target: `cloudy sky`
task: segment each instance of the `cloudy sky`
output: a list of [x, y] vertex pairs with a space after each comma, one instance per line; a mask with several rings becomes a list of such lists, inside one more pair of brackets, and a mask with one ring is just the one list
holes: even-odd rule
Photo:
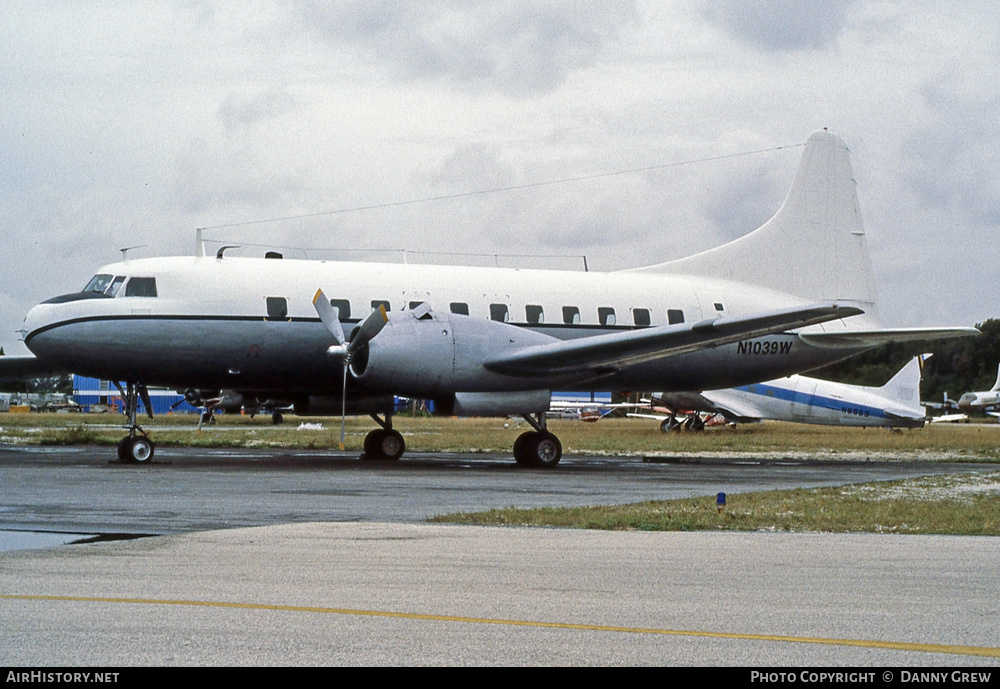
[[[592, 270], [632, 267], [677, 258], [721, 243], [756, 228], [781, 204], [810, 131], [826, 126], [849, 144], [887, 325], [969, 325], [1000, 314], [1000, 6], [995, 2], [822, 2], [715, 0], [681, 3], [611, 1], [397, 2], [370, 0], [334, 2], [53, 2], [8, 0], [0, 6], [0, 230], [3, 240], [0, 280], [0, 344], [9, 354], [26, 352], [15, 333], [31, 304], [82, 287], [98, 265], [118, 260], [121, 246], [149, 245], [132, 255], [192, 254], [196, 228], [305, 216], [208, 230], [205, 234], [260, 256], [261, 244], [308, 248], [307, 256], [398, 260], [398, 253], [342, 253], [352, 249], [557, 255], [565, 258], [501, 259], [501, 264], [576, 268], [585, 254]], [[522, 189], [409, 204], [399, 202], [525, 185]]]

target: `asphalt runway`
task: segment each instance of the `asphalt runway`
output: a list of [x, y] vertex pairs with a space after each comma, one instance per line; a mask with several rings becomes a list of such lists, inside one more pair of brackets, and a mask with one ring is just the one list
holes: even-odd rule
[[151, 467], [117, 463], [106, 448], [5, 448], [0, 449], [0, 529], [153, 534], [157, 537], [0, 553], [0, 662], [13, 666], [252, 665], [631, 665], [872, 666], [995, 665], [1000, 655], [995, 622], [1000, 612], [1000, 549], [993, 538], [880, 535], [586, 532], [572, 530], [441, 526], [419, 523], [432, 514], [510, 505], [578, 505], [707, 494], [799, 486], [828, 485], [997, 467], [923, 462], [854, 462], [676, 458], [661, 464], [638, 458], [567, 457], [554, 472], [520, 469], [504, 456], [418, 454], [395, 464], [371, 463], [330, 453], [160, 448]]

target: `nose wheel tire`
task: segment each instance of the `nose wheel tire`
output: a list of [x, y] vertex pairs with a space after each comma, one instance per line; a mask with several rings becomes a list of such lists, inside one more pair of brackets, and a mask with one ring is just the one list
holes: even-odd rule
[[127, 436], [118, 443], [118, 456], [122, 461], [136, 463], [147, 463], [151, 461], [154, 453], [154, 445], [147, 437], [141, 436]]

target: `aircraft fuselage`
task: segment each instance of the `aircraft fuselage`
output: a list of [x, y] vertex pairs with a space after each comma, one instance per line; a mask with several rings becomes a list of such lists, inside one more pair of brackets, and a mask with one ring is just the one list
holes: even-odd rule
[[[381, 302], [392, 313], [426, 302], [443, 322], [465, 317], [497, 321], [563, 340], [805, 305], [802, 299], [745, 284], [699, 278], [652, 275], [239, 258], [179, 257], [135, 260], [104, 266], [97, 275], [119, 283], [115, 293], [66, 295], [38, 305], [27, 315], [25, 343], [40, 359], [57, 360], [82, 375], [178, 387], [200, 387], [282, 393], [334, 394], [341, 389], [342, 367], [326, 353], [332, 341], [310, 302], [318, 287], [340, 308], [340, 320], [347, 334]], [[507, 376], [470, 374], [468, 388], [474, 391], [508, 391], [532, 389], [652, 389], [693, 390], [734, 386], [817, 367], [856, 353], [859, 349], [817, 348], [804, 343], [795, 334], [781, 333], [629, 366], [600, 377], [577, 380], [563, 373], [548, 379]], [[397, 389], [392, 393], [419, 396], [435, 390]], [[844, 327], [842, 320], [818, 326], [828, 330]], [[142, 289], [128, 290], [135, 278], [144, 279]], [[412, 351], [414, 366], [421, 365], [422, 351]]]

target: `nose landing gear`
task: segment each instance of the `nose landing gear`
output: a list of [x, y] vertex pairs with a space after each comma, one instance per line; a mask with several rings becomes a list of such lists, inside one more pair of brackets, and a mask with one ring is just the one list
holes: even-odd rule
[[116, 380], [115, 384], [121, 394], [125, 404], [123, 412], [128, 417], [128, 423], [124, 425], [128, 430], [128, 434], [119, 442], [117, 450], [119, 459], [124, 462], [140, 463], [149, 463], [153, 457], [155, 446], [149, 438], [148, 433], [137, 424], [137, 409], [140, 399], [149, 417], [153, 418], [152, 406], [146, 386], [141, 383], [127, 382], [124, 389]]

